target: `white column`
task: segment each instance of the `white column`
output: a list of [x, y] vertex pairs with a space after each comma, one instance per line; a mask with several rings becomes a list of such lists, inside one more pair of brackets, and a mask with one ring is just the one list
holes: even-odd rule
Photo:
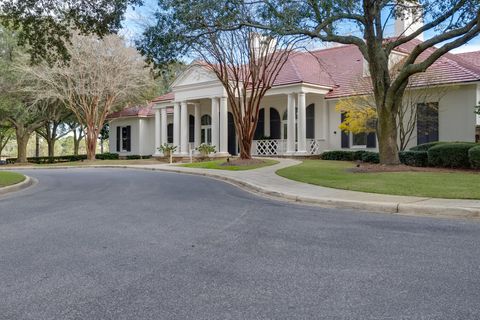
[[166, 108], [162, 108], [161, 111], [161, 143], [162, 145], [168, 143], [168, 127], [167, 114], [167, 110]]
[[161, 155], [159, 148], [161, 144], [161, 126], [160, 109], [155, 109], [155, 148], [154, 155], [158, 155], [157, 156]]
[[181, 146], [180, 145], [180, 103], [176, 102], [174, 103], [173, 124], [173, 143], [177, 148], [174, 154], [179, 154]]
[[264, 107], [264, 136], [266, 137], [270, 137], [271, 133], [270, 124], [270, 107]]
[[194, 105], [195, 119], [194, 127], [195, 133], [194, 131], [194, 136], [195, 144], [194, 142], [195, 147], [198, 147], [201, 143], [201, 114], [200, 105], [201, 104], [197, 103]]
[[217, 151], [219, 150], [219, 103], [218, 98], [212, 98], [211, 101], [212, 102], [211, 109], [211, 116], [212, 122], [211, 126], [212, 134], [212, 145], [215, 146]]
[[287, 111], [287, 149], [286, 154], [290, 155], [294, 154], [296, 150], [295, 145], [295, 98], [294, 94], [288, 94]]
[[228, 154], [228, 108], [227, 97], [221, 97], [220, 100], [220, 112], [219, 116], [220, 120], [220, 138], [219, 136], [220, 144], [220, 149], [219, 147], [220, 156], [227, 156]]
[[298, 130], [298, 149], [297, 154], [303, 155], [307, 154], [306, 145], [306, 94], [304, 93], [298, 93], [298, 124], [297, 122]]
[[181, 121], [180, 132], [181, 130], [180, 139], [181, 139], [180, 144], [180, 151], [181, 155], [185, 156], [188, 155], [189, 150], [188, 149], [188, 144], [189, 136], [188, 131], [189, 127], [188, 118], [188, 113], [187, 102], [182, 100], [181, 105]]

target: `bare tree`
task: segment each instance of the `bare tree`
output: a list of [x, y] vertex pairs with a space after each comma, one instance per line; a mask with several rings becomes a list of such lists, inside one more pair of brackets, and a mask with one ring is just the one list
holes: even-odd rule
[[252, 28], [244, 28], [231, 31], [207, 33], [192, 46], [200, 56], [203, 64], [215, 74], [224, 87], [227, 93], [233, 116], [240, 147], [240, 159], [251, 159], [251, 147], [258, 120], [260, 104], [266, 93], [273, 85], [278, 75], [296, 46], [299, 42], [299, 38], [281, 37], [273, 37], [266, 32], [260, 32]]
[[73, 151], [74, 155], [78, 155], [79, 153], [80, 143], [83, 139], [85, 136], [85, 131], [83, 125], [77, 122], [76, 119], [71, 119], [66, 122], [68, 126], [73, 134], [73, 143], [74, 143], [73, 147]]
[[91, 36], [85, 36], [74, 34], [71, 43], [67, 46], [70, 57], [68, 64], [64, 64], [51, 66], [45, 62], [28, 68], [27, 73], [37, 81], [28, 90], [32, 91], [38, 100], [58, 100], [74, 113], [79, 123], [84, 125], [86, 133], [87, 156], [88, 160], [94, 160], [98, 137], [108, 114], [116, 109], [124, 107], [129, 104], [145, 100], [152, 91], [153, 82], [150, 69], [136, 49], [126, 46], [124, 40], [116, 35], [108, 35], [101, 39]]

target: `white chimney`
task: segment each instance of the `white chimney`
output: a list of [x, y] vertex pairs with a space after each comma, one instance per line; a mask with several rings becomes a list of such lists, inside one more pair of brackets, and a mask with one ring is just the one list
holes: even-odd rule
[[[411, 34], [416, 31], [423, 26], [423, 12], [421, 4], [415, 3], [416, 2], [410, 3], [407, 1], [402, 1], [401, 3], [397, 3], [397, 11], [395, 22], [395, 36], [407, 36]], [[424, 40], [424, 36], [421, 32], [416, 38], [422, 41]]]

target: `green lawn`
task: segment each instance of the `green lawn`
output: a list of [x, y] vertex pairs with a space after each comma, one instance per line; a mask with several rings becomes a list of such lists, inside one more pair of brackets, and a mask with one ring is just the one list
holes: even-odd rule
[[263, 160], [264, 162], [260, 164], [249, 165], [243, 166], [224, 166], [220, 165], [227, 161], [222, 159], [221, 160], [217, 160], [201, 162], [196, 162], [187, 164], [183, 164], [179, 166], [194, 168], [212, 169], [223, 170], [238, 171], [255, 169], [268, 166], [273, 165], [278, 163], [278, 161], [267, 159]]
[[302, 164], [278, 170], [277, 174], [283, 177], [294, 180], [327, 187], [375, 193], [414, 196], [442, 198], [473, 199], [480, 199], [480, 173], [456, 172], [395, 172], [373, 173], [356, 173], [348, 172], [347, 169], [355, 167], [353, 163], [340, 161], [306, 160]]
[[0, 187], [3, 187], [13, 185], [21, 182], [25, 180], [25, 176], [21, 174], [13, 172], [7, 171], [0, 171]]

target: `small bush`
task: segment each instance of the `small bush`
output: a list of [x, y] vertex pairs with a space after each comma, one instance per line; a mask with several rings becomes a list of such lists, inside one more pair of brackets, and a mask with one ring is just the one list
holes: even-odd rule
[[128, 160], [135, 160], [143, 158], [139, 155], [127, 155], [126, 158]]
[[321, 159], [323, 160], [327, 160], [346, 161], [353, 161], [354, 159], [354, 152], [352, 151], [328, 151], [321, 154]]
[[364, 151], [364, 152], [361, 159], [363, 162], [370, 163], [380, 163], [379, 153], [378, 152]]
[[97, 154], [96, 157], [97, 160], [118, 160], [119, 158], [119, 154], [115, 153], [104, 153], [100, 154]]
[[470, 149], [478, 144], [472, 143], [443, 143], [430, 148], [428, 151], [428, 157], [429, 165], [439, 167], [462, 168], [466, 168], [470, 167], [469, 154], [469, 149]]
[[428, 165], [428, 155], [427, 151], [404, 151], [399, 153], [399, 156], [401, 163], [410, 166], [423, 167], [427, 167]]
[[353, 152], [353, 160], [358, 161], [363, 161], [363, 156], [369, 151], [363, 150], [360, 150]]
[[438, 145], [445, 144], [448, 142], [435, 141], [437, 142], [431, 142], [418, 145], [411, 148], [410, 147], [410, 151], [427, 151], [431, 148]]
[[152, 157], [152, 155], [145, 155], [140, 158], [144, 159], [151, 159]]
[[475, 146], [468, 150], [469, 161], [472, 168], [476, 169], [480, 169], [480, 146]]

